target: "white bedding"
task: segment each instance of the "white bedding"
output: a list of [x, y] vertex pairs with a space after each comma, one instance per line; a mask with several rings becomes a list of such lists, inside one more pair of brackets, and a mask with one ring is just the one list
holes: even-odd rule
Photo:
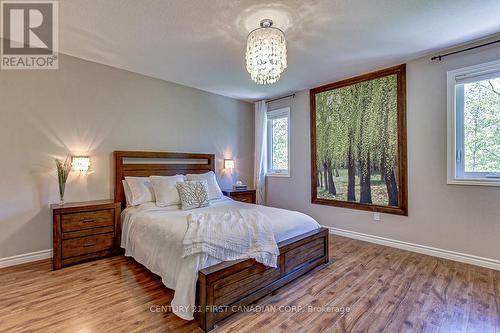
[[272, 221], [256, 209], [235, 209], [220, 208], [202, 212], [196, 212], [188, 215], [188, 226], [183, 241], [183, 258], [194, 255], [205, 253], [210, 257], [223, 261], [231, 261], [250, 258], [269, 267], [277, 268], [277, 258], [280, 254], [271, 225]]
[[192, 320], [195, 301], [196, 285], [199, 270], [221, 262], [204, 254], [196, 254], [182, 259], [182, 242], [187, 229], [187, 218], [190, 213], [209, 211], [215, 209], [256, 209], [269, 218], [276, 242], [282, 241], [321, 227], [314, 219], [302, 213], [275, 208], [238, 202], [223, 196], [220, 200], [211, 201], [211, 206], [189, 211], [179, 210], [176, 206], [166, 207], [158, 207], [152, 202], [125, 209], [122, 214], [122, 246], [125, 250], [125, 255], [130, 256], [156, 274], [160, 276], [165, 286], [175, 291], [171, 306], [173, 313], [186, 320]]

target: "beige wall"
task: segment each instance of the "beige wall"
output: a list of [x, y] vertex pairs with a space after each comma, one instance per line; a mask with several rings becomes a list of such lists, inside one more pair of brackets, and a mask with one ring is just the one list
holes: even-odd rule
[[311, 204], [310, 191], [309, 91], [300, 91], [291, 102], [291, 178], [268, 178], [268, 204], [275, 206], [296, 210], [309, 214], [324, 225], [403, 241], [500, 260], [500, 187], [446, 185], [446, 71], [476, 64], [500, 59], [500, 47], [453, 56], [439, 62], [432, 62], [426, 57], [407, 63], [407, 103], [409, 191], [409, 217], [382, 214], [380, 223], [373, 221], [373, 215], [368, 212]]
[[[67, 185], [66, 201], [94, 200], [112, 197], [112, 163], [111, 154], [113, 150], [153, 150], [215, 153], [218, 159], [216, 169], [221, 170], [223, 157], [235, 158], [237, 171], [242, 179], [251, 182], [253, 173], [253, 105], [179, 85], [158, 80], [121, 70], [61, 55], [59, 70], [27, 71], [0, 71], [0, 154], [1, 158], [0, 197], [0, 258], [47, 249], [51, 248], [51, 225], [48, 204], [58, 202], [58, 190], [54, 162], [55, 157], [63, 157], [68, 153], [90, 153], [93, 172], [86, 175], [71, 174]], [[222, 184], [230, 185], [230, 176], [219, 174]]]

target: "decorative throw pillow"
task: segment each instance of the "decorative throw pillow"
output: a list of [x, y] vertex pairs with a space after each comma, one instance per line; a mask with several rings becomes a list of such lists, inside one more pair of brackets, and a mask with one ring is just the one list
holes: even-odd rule
[[185, 210], [209, 206], [210, 205], [207, 188], [208, 186], [206, 180], [200, 181], [192, 181], [178, 182], [176, 185], [179, 195], [181, 203], [182, 209]]
[[201, 174], [187, 174], [186, 177], [188, 181], [197, 181], [206, 180], [208, 187], [208, 194], [209, 200], [220, 199], [221, 199], [223, 195], [221, 190], [216, 180], [215, 173], [212, 171], [209, 172]]
[[163, 207], [175, 205], [180, 205], [180, 200], [178, 191], [176, 187], [176, 182], [184, 182], [184, 175], [177, 175], [173, 176], [149, 176], [154, 192], [156, 200], [156, 206]]
[[154, 202], [155, 198], [154, 193], [149, 177], [124, 177], [127, 183], [130, 191], [131, 199], [129, 203], [132, 206], [136, 206], [148, 202]]

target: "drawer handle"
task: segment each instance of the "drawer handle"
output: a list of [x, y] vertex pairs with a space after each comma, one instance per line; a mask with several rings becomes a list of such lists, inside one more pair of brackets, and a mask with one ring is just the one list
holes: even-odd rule
[[249, 201], [245, 198], [240, 199], [241, 202], [244, 202]]
[[83, 219], [82, 222], [85, 223], [91, 223], [95, 222], [95, 219]]
[[91, 247], [97, 245], [94, 243], [90, 244], [84, 244], [83, 247]]

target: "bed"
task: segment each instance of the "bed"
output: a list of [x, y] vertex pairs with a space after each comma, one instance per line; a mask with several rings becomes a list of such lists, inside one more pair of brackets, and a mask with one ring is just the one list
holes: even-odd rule
[[[188, 212], [168, 207], [159, 208], [153, 202], [125, 209], [122, 213], [121, 233], [122, 237], [120, 242], [125, 251], [125, 255], [130, 256], [154, 273], [160, 275], [165, 286], [176, 291], [172, 304], [172, 311], [185, 320], [191, 320], [193, 314], [197, 317], [201, 330], [208, 331], [214, 329], [216, 323], [249, 304], [268, 294], [316, 267], [328, 262], [328, 230], [319, 226], [313, 219], [301, 213], [237, 202], [228, 198], [212, 201], [211, 206], [220, 209], [257, 209], [272, 220], [272, 229], [280, 251], [277, 268], [266, 267], [252, 259], [219, 262], [212, 258], [196, 256], [180, 259], [182, 238], [186, 228], [186, 217]], [[153, 175], [168, 176], [178, 174], [215, 172], [215, 155], [207, 154], [115, 151], [114, 155], [115, 173], [115, 200], [120, 201], [125, 208], [126, 202], [122, 181], [127, 176], [149, 176]], [[195, 210], [211, 209], [199, 208]]]

